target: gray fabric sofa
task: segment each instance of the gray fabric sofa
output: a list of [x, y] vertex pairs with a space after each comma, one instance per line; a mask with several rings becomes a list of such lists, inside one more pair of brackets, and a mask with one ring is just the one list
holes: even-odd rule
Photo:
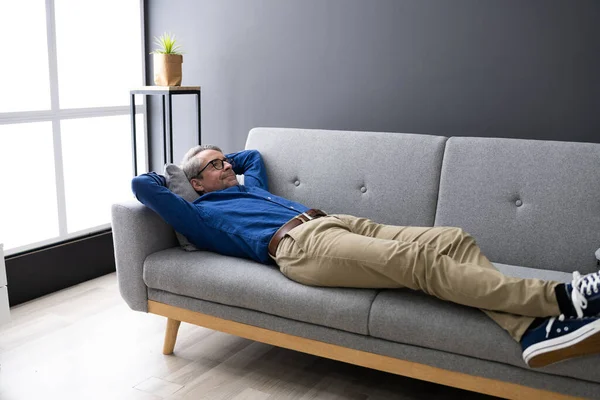
[[[112, 220], [118, 281], [122, 297], [133, 310], [156, 313], [168, 317], [164, 354], [172, 353], [180, 320], [271, 344], [425, 380], [507, 398], [600, 398], [600, 355], [577, 358], [539, 369], [529, 369], [521, 358], [521, 346], [479, 310], [451, 304], [408, 289], [382, 290], [308, 287], [289, 280], [274, 267], [203, 251], [187, 252], [179, 247], [173, 230], [159, 216], [133, 199], [112, 206]], [[458, 226], [474, 236], [487, 257], [506, 275], [570, 281], [572, 271], [593, 272], [597, 267], [594, 253], [600, 244], [600, 144], [493, 138], [451, 137], [411, 134], [266, 128], [254, 128], [249, 134], [245, 148], [259, 150], [266, 164], [271, 192], [330, 213], [348, 213], [388, 224], [422, 226]]]

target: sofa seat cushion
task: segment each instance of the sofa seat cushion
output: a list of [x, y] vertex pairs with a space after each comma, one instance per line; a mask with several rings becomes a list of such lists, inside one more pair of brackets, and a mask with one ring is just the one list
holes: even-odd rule
[[377, 293], [375, 290], [334, 288], [321, 288], [302, 285], [288, 279], [274, 266], [260, 264], [253, 261], [223, 256], [215, 253], [202, 251], [189, 253], [177, 247], [152, 254], [145, 260], [143, 278], [148, 287], [162, 290], [176, 294], [232, 306], [255, 310], [278, 316], [361, 334], [368, 334], [368, 317], [371, 304]]
[[[506, 332], [482, 312], [476, 309], [444, 301], [420, 292], [404, 289], [381, 291], [373, 302], [369, 323], [370, 336], [405, 344], [409, 344], [487, 360], [500, 362], [528, 369], [522, 358], [522, 347]], [[600, 362], [600, 354], [569, 360], [539, 369], [548, 373], [600, 382], [600, 369], [596, 367]], [[556, 271], [542, 270], [502, 264], [495, 264], [498, 269], [507, 275], [525, 278], [539, 278], [567, 282], [571, 280], [571, 274]]]

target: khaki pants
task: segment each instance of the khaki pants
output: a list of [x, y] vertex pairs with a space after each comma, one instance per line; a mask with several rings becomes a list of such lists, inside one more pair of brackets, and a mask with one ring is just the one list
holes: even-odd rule
[[365, 288], [408, 288], [421, 291], [447, 301], [481, 309], [518, 341], [535, 317], [559, 316], [560, 312], [554, 290], [558, 282], [508, 277], [499, 272], [481, 252], [473, 237], [458, 228], [446, 227], [406, 227], [377, 224], [367, 219], [346, 215], [331, 215], [307, 222], [291, 230], [280, 242], [275, 259], [282, 273], [290, 279], [306, 285], [319, 286]]

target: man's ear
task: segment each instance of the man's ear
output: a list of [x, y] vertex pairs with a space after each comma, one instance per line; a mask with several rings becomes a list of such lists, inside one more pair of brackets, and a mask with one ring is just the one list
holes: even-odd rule
[[202, 185], [198, 179], [194, 178], [190, 180], [190, 182], [193, 188], [198, 192], [203, 192], [204, 190], [203, 186]]

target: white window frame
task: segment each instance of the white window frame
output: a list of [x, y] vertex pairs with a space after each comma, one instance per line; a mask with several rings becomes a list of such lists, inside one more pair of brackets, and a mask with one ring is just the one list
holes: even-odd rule
[[[122, 115], [130, 115], [130, 105], [107, 107], [94, 107], [70, 109], [59, 109], [57, 54], [55, 16], [55, 0], [45, 0], [50, 92], [51, 105], [50, 110], [0, 113], [0, 125], [50, 121], [52, 125], [56, 188], [59, 233], [57, 237], [5, 250], [5, 256], [21, 253], [54, 244], [67, 241], [110, 229], [112, 224], [108, 223], [71, 233], [67, 232], [67, 217], [60, 123], [61, 120]], [[140, 17], [142, 57], [142, 81], [146, 82], [145, 65], [146, 67], [144, 28], [144, 1], [140, 0]], [[138, 105], [136, 100], [136, 115], [143, 114], [143, 120], [147, 122], [146, 101], [145, 96], [143, 96], [142, 104]], [[136, 125], [136, 136], [143, 135], [143, 146], [147, 149], [147, 123], [143, 123], [143, 129]], [[146, 155], [142, 161], [142, 167], [147, 172], [149, 163], [147, 150]], [[140, 161], [138, 157], [138, 170], [140, 166]], [[133, 179], [133, 169], [131, 173]]]

